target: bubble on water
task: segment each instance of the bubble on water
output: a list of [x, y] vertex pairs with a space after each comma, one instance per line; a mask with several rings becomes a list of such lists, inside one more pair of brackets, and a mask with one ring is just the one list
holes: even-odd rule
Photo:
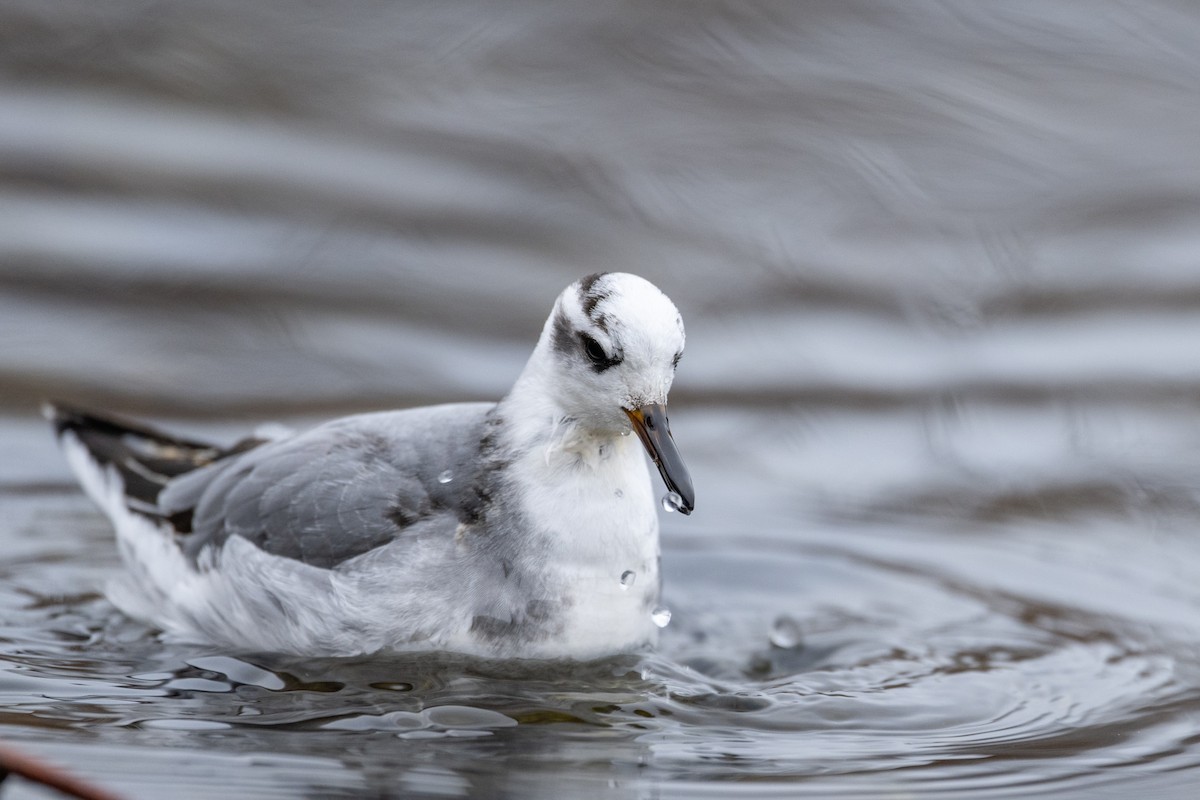
[[670, 622], [672, 615], [670, 609], [663, 606], [658, 606], [651, 612], [651, 618], [654, 624], [660, 628], [665, 628]]
[[453, 479], [453, 474], [450, 470], [446, 470], [439, 475], [437, 479], [440, 484], [446, 484], [450, 483]]
[[674, 512], [680, 510], [683, 506], [683, 501], [680, 495], [674, 492], [670, 492], [662, 497], [661, 504], [664, 510], [668, 512]]
[[792, 617], [788, 615], [781, 615], [774, 620], [769, 636], [770, 643], [777, 648], [786, 649], [795, 648], [801, 644], [803, 636], [800, 624]]
[[410, 692], [416, 688], [414, 684], [406, 682], [396, 681], [394, 682], [380, 682], [368, 684], [373, 688], [387, 691]]
[[626, 590], [633, 585], [636, 579], [636, 573], [631, 570], [625, 570], [620, 577], [620, 585], [623, 590]]

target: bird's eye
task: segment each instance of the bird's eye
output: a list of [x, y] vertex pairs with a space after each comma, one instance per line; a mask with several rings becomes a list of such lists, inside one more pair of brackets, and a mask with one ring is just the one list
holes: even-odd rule
[[585, 353], [594, 366], [600, 367], [606, 365], [609, 361], [609, 357], [600, 344], [593, 338], [583, 333], [582, 338]]

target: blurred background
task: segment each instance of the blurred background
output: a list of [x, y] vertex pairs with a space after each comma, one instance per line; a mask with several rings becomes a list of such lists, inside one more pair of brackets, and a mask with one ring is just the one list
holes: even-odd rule
[[[143, 719], [174, 720], [179, 706], [142, 698], [136, 715], [88, 716], [61, 696], [81, 680], [109, 701], [159, 645], [131, 657], [96, 591], [116, 563], [103, 522], [78, 495], [36, 411], [46, 396], [144, 415], [195, 434], [229, 438], [264, 420], [303, 424], [337, 413], [431, 402], [500, 398], [522, 367], [557, 293], [590, 271], [635, 271], [659, 285], [682, 309], [689, 343], [672, 396], [672, 427], [697, 479], [697, 514], [664, 517], [666, 596], [676, 615], [650, 671], [650, 714], [606, 719], [628, 750], [588, 760], [540, 740], [548, 784], [500, 770], [481, 778], [440, 750], [430, 760], [451, 793], [507, 786], [516, 794], [554, 796], [565, 764], [597, 779], [578, 791], [589, 796], [722, 796], [730, 779], [756, 778], [762, 792], [983, 791], [1122, 796], [1136, 780], [1142, 792], [1189, 798], [1200, 780], [1200, 544], [1200, 94], [1200, 11], [1191, 2], [949, 4], [929, 2], [235, 2], [224, 0], [0, 1], [0, 492], [7, 658], [44, 682], [12, 689], [0, 733], [105, 770], [111, 750], [72, 750], [83, 731], [151, 772], [180, 776], [195, 764], [141, 734]], [[396, 784], [349, 758], [304, 785], [357, 792]], [[195, 669], [179, 651], [145, 685], [160, 693]], [[202, 721], [227, 726], [231, 711], [213, 689], [189, 706]], [[256, 738], [260, 751], [309, 754], [317, 740]], [[225, 780], [265, 780], [242, 762], [220, 761]], [[514, 753], [534, 745], [521, 725], [504, 734]], [[210, 757], [247, 744], [225, 730]], [[645, 765], [614, 782], [612, 765]], [[455, 702], [495, 709], [479, 693]]]

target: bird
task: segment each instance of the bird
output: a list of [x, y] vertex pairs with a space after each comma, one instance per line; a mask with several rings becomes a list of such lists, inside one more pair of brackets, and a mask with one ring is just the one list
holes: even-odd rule
[[44, 406], [67, 462], [85, 491], [111, 519], [124, 570], [107, 585], [108, 598], [126, 614], [157, 628], [167, 641], [208, 643], [239, 651], [332, 657], [429, 651], [503, 659], [594, 659], [653, 648], [668, 612], [661, 607], [659, 516], [647, 453], [668, 489], [663, 506], [689, 515], [694, 509], [694, 485], [670, 431], [666, 402], [686, 343], [682, 317], [673, 302], [652, 283], [631, 273], [595, 273], [572, 283], [557, 297], [527, 364], [499, 402], [455, 403], [350, 415], [298, 432], [256, 434], [225, 446], [178, 436], [130, 419], [60, 403]]

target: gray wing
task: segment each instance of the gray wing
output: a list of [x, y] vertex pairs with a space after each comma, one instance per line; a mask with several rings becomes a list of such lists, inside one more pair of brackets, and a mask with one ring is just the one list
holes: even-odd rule
[[220, 547], [232, 536], [241, 536], [269, 553], [328, 568], [419, 530], [453, 532], [460, 522], [476, 522], [488, 504], [490, 477], [497, 464], [487, 456], [493, 448], [488, 434], [491, 404], [458, 404], [343, 418], [291, 438], [269, 443], [171, 480], [157, 500], [163, 516], [174, 521], [183, 551], [194, 560], [205, 548]]

